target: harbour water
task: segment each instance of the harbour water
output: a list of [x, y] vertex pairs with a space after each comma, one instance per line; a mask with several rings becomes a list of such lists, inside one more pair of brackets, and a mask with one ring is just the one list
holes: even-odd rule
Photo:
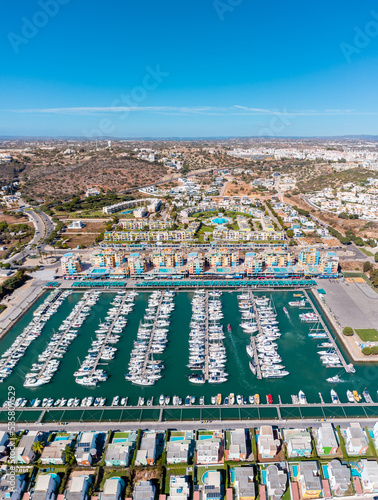
[[[205, 397], [205, 403], [211, 405], [211, 396], [221, 393], [223, 398], [231, 392], [247, 397], [256, 393], [260, 394], [261, 403], [266, 403], [266, 396], [271, 393], [274, 403], [291, 403], [291, 395], [303, 390], [309, 403], [320, 403], [320, 392], [325, 403], [331, 403], [330, 391], [333, 387], [337, 392], [341, 402], [347, 403], [346, 390], [357, 390], [360, 394], [367, 386], [374, 402], [378, 402], [378, 365], [356, 366], [356, 373], [347, 373], [341, 368], [327, 368], [321, 363], [316, 346], [327, 339], [311, 339], [308, 335], [312, 325], [300, 321], [299, 314], [308, 311], [288, 306], [288, 302], [295, 299], [292, 291], [276, 291], [267, 293], [276, 308], [281, 336], [277, 341], [279, 354], [282, 358], [282, 363], [291, 374], [283, 378], [258, 380], [249, 369], [249, 358], [246, 352], [249, 336], [240, 329], [241, 316], [238, 307], [237, 292], [224, 291], [221, 298], [224, 317], [221, 321], [224, 327], [225, 336], [224, 343], [227, 354], [226, 370], [230, 374], [226, 383], [197, 385], [189, 382], [188, 352], [189, 325], [191, 318], [191, 300], [194, 293], [183, 291], [175, 294], [175, 308], [171, 315], [167, 348], [159, 357], [164, 363], [163, 377], [152, 386], [137, 386], [125, 380], [130, 355], [140, 322], [143, 318], [149, 293], [141, 293], [136, 297], [134, 310], [128, 315], [128, 323], [117, 345], [116, 359], [100, 364], [99, 368], [104, 368], [110, 377], [96, 387], [79, 386], [75, 381], [74, 373], [87, 353], [99, 324], [104, 319], [116, 293], [103, 292], [67, 352], [61, 360], [60, 366], [49, 384], [33, 388], [23, 388], [25, 376], [46, 346], [50, 338], [83, 295], [80, 291], [72, 293], [54, 315], [48, 321], [42, 333], [28, 348], [24, 357], [18, 362], [13, 372], [0, 386], [0, 405], [6, 400], [9, 386], [15, 387], [16, 398], [23, 397], [28, 399], [50, 397], [55, 399], [76, 397], [81, 399], [87, 396], [100, 396], [106, 398], [109, 406], [114, 396], [128, 397], [128, 405], [137, 405], [140, 395], [147, 399], [153, 396], [157, 406], [160, 394], [181, 396], [184, 400], [187, 395], [196, 396], [198, 405], [200, 395]], [[32, 318], [32, 311], [44, 301], [45, 295], [30, 309], [0, 342], [0, 354], [4, 353]], [[331, 384], [325, 380], [338, 373], [345, 383]], [[350, 362], [347, 353], [337, 342], [346, 360]], [[290, 316], [284, 315], [283, 306], [288, 308]], [[155, 419], [157, 410], [149, 410]], [[178, 410], [172, 409], [172, 418]], [[333, 328], [326, 322], [331, 332]], [[82, 412], [72, 410], [73, 414]], [[231, 331], [226, 328], [229, 323]], [[100, 410], [90, 409], [95, 412]]]

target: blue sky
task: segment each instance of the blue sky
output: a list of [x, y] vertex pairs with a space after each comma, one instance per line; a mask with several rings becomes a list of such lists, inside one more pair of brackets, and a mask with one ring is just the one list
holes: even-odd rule
[[316, 2], [236, 0], [194, 0], [187, 2], [168, 0], [109, 0], [105, 3], [91, 0], [14, 0], [3, 3], [0, 21], [1, 51], [0, 96], [0, 135], [61, 136], [170, 137], [256, 136], [260, 135], [289, 136], [378, 134], [378, 6], [375, 1], [320, 0]]

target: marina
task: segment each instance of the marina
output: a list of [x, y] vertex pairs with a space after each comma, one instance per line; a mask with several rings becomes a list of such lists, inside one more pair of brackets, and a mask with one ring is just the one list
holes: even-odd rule
[[[34, 420], [42, 410], [46, 415], [58, 412], [67, 420], [70, 412], [77, 416], [79, 410], [88, 418], [97, 419], [98, 412], [111, 413], [122, 419], [138, 411], [164, 419], [178, 412], [198, 418], [200, 414], [232, 415], [262, 414], [300, 414], [322, 414], [320, 409], [331, 407], [349, 415], [347, 408], [355, 408], [354, 412], [375, 411], [378, 399], [373, 377], [369, 383], [364, 367], [355, 365], [355, 374], [345, 370], [344, 365], [332, 367], [323, 363], [321, 357], [336, 345], [339, 354], [349, 368], [347, 355], [333, 336], [332, 329], [315, 305], [305, 297], [306, 304], [324, 323], [330, 337], [317, 339], [309, 336], [315, 323], [301, 322], [302, 307], [290, 307], [293, 291], [260, 292], [245, 290], [238, 292], [211, 290], [168, 292], [163, 289], [148, 293], [130, 290], [101, 293], [94, 290], [87, 292], [68, 291], [59, 296], [60, 304], [44, 323], [43, 332], [34, 340], [33, 351], [25, 350], [6, 381], [16, 388], [17, 413]], [[39, 307], [58, 295], [53, 291], [42, 297], [24, 316], [3, 340], [3, 353], [9, 352], [17, 339], [47, 306]], [[101, 370], [105, 376], [94, 385], [77, 384], [77, 377], [83, 363], [78, 364], [77, 357], [93, 349], [93, 333], [102, 329], [99, 333], [101, 342], [91, 354], [92, 365], [83, 378]], [[26, 374], [40, 375], [43, 367], [57, 354], [59, 364], [50, 381], [37, 387], [24, 386]], [[7, 384], [0, 384], [0, 406], [7, 400]], [[125, 372], [142, 379], [142, 384], [124, 377]], [[109, 339], [117, 343], [117, 355], [104, 349], [113, 346]], [[78, 331], [72, 338], [62, 338], [73, 329]], [[46, 350], [52, 338], [56, 342], [50, 352]], [[131, 355], [136, 346], [139, 350], [137, 359]], [[252, 371], [250, 361], [255, 361], [256, 375]], [[37, 373], [31, 369], [37, 364], [42, 365]], [[300, 401], [299, 392], [305, 394], [306, 402]], [[188, 344], [191, 368], [188, 372]], [[127, 366], [132, 359], [133, 373]], [[107, 351], [110, 359], [101, 359]], [[283, 307], [289, 308], [289, 316], [284, 312]], [[369, 371], [377, 371], [376, 367], [370, 366]], [[79, 317], [84, 321], [81, 325], [77, 321]], [[124, 327], [117, 324], [121, 318]], [[45, 360], [37, 361], [42, 354]], [[84, 311], [89, 316], [80, 316]]]

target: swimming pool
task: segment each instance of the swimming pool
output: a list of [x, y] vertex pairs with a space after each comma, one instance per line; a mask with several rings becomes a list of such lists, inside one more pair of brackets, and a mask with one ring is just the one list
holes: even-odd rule
[[298, 476], [298, 467], [297, 465], [293, 465], [292, 468], [293, 472], [293, 476], [296, 477]]
[[216, 224], [224, 224], [228, 222], [228, 219], [218, 217], [213, 219], [212, 218], [212, 222]]
[[213, 436], [211, 435], [200, 435], [199, 438], [199, 440], [205, 440], [212, 439]]
[[325, 479], [329, 479], [328, 468], [328, 466], [326, 465], [322, 465], [322, 468], [324, 476]]
[[170, 439], [170, 441], [180, 441], [184, 440], [184, 437], [182, 436], [172, 436]]

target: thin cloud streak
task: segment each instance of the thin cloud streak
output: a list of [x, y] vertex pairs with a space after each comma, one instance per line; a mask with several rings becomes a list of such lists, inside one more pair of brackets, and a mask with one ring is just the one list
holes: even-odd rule
[[235, 105], [230, 107], [223, 107], [201, 106], [196, 107], [184, 106], [128, 106], [106, 107], [80, 107], [21, 109], [16, 109], [0, 110], [15, 113], [46, 114], [69, 115], [97, 115], [118, 113], [133, 112], [186, 116], [193, 115], [218, 116], [226, 116], [230, 115], [237, 116], [249, 116], [274, 115], [297, 116], [348, 116], [377, 115], [377, 112], [363, 112], [349, 109], [303, 110], [297, 110], [287, 111], [286, 108], [282, 109], [266, 109], [250, 107], [239, 105]]

